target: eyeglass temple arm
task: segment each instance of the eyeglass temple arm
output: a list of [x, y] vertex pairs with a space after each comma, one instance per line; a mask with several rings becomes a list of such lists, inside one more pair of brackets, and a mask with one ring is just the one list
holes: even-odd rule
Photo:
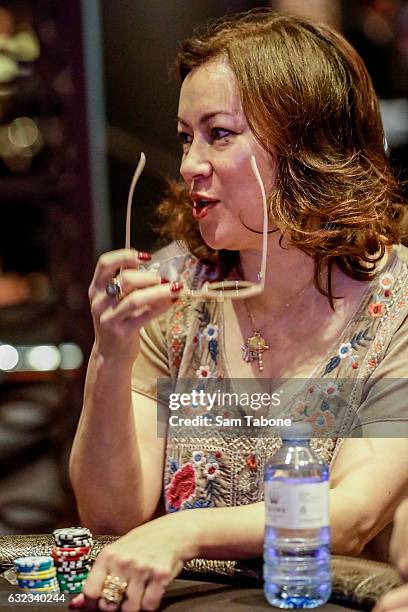
[[128, 197], [127, 205], [126, 220], [125, 244], [125, 248], [129, 249], [130, 247], [131, 214], [133, 198], [136, 185], [139, 178], [145, 166], [146, 160], [145, 153], [141, 152], [139, 161], [132, 179]]
[[262, 257], [260, 273], [260, 283], [263, 288], [265, 283], [266, 269], [267, 256], [268, 236], [268, 213], [265, 190], [264, 185], [257, 166], [255, 157], [256, 156], [252, 155], [250, 160], [252, 169], [258, 182], [261, 192], [262, 196], [263, 210], [263, 230], [262, 253]]

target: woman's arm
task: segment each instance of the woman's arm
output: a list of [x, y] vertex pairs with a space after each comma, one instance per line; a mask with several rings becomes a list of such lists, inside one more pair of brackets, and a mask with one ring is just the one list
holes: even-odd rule
[[152, 518], [158, 505], [161, 494], [165, 440], [157, 438], [157, 415], [156, 402], [144, 396], [131, 392], [131, 368], [119, 367], [114, 363], [105, 361], [93, 352], [90, 359], [85, 392], [84, 407], [73, 444], [70, 461], [70, 474], [82, 523], [98, 533], [122, 534]]
[[[394, 525], [390, 547], [390, 555], [393, 562], [401, 577], [405, 582], [408, 578], [408, 499], [405, 499], [400, 505], [397, 510], [394, 517]], [[402, 611], [408, 609], [408, 584], [403, 585], [390, 591], [378, 601], [372, 612], [390, 612], [398, 610]]]
[[[94, 604], [100, 596], [106, 574], [118, 576], [129, 584], [127, 592], [127, 603], [135, 610], [142, 608], [153, 609], [157, 607], [167, 585], [178, 574], [184, 562], [195, 557], [214, 559], [235, 559], [262, 556], [265, 518], [264, 502], [245, 506], [188, 510], [163, 516], [133, 530], [108, 547], [99, 555], [84, 588], [83, 594], [74, 599], [74, 607], [80, 607], [85, 603]], [[341, 554], [356, 555], [360, 553], [367, 542], [389, 523], [396, 507], [405, 494], [408, 481], [408, 439], [349, 439], [344, 442], [333, 467], [330, 497], [330, 519], [332, 535], [332, 552]]]
[[[170, 284], [161, 284], [158, 274], [138, 270], [138, 251], [122, 250], [105, 254], [99, 259], [89, 291], [95, 334], [95, 342], [88, 367], [82, 414], [75, 437], [70, 459], [70, 474], [82, 521], [97, 532], [121, 534], [151, 518], [155, 512], [161, 493], [164, 452], [164, 440], [157, 438], [156, 430], [157, 418], [156, 402], [143, 395], [134, 393], [132, 402], [131, 381], [133, 367], [140, 378], [148, 378], [148, 364], [141, 351], [140, 331], [142, 326], [168, 309], [175, 292]], [[106, 283], [120, 270], [121, 300], [106, 295]]]

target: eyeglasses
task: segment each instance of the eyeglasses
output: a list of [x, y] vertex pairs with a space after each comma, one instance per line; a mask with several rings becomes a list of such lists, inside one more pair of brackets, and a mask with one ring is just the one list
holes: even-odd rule
[[[263, 212], [262, 247], [261, 265], [258, 274], [258, 282], [243, 280], [233, 280], [229, 279], [218, 281], [205, 281], [203, 285], [197, 289], [184, 285], [179, 295], [188, 297], [194, 300], [204, 300], [243, 299], [259, 295], [264, 291], [266, 270], [268, 238], [268, 214], [265, 190], [256, 162], [255, 156], [253, 154], [250, 159], [251, 168], [258, 182], [262, 198]], [[161, 262], [159, 261], [147, 266], [147, 269], [154, 269], [162, 276], [171, 280], [177, 280], [181, 271], [183, 262], [189, 254], [169, 258]], [[138, 164], [131, 182], [127, 203], [125, 248], [130, 248], [130, 233], [132, 205], [135, 187], [146, 163], [146, 156], [142, 152]]]

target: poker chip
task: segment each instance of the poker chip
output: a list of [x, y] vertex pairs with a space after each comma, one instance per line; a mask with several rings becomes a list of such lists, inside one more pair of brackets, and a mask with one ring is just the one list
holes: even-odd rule
[[56, 576], [56, 569], [57, 568], [53, 567], [49, 570], [48, 570], [41, 572], [30, 572], [16, 573], [16, 575], [18, 579], [27, 580], [37, 579], [42, 580], [46, 579], [53, 578]]
[[57, 571], [52, 557], [42, 556], [33, 556], [31, 557], [20, 557], [14, 560], [14, 566], [16, 573], [17, 581], [18, 585], [23, 591], [33, 593], [59, 593], [59, 586], [57, 578]]
[[45, 593], [60, 593], [60, 589], [57, 585], [57, 587], [51, 589], [47, 587], [46, 588], [32, 589], [24, 589], [23, 588], [24, 592], [36, 594]]
[[80, 547], [54, 547], [52, 550], [52, 554], [54, 558], [73, 559], [79, 557], [83, 555], [88, 555], [91, 549], [88, 545], [87, 547], [82, 546]]
[[19, 580], [18, 583], [21, 588], [31, 588], [29, 589], [38, 588], [54, 588], [58, 587], [58, 582], [56, 578], [48, 580]]
[[57, 578], [60, 590], [64, 593], [80, 593], [88, 575], [91, 565], [90, 554], [93, 541], [91, 532], [88, 528], [80, 527], [67, 527], [69, 528], [56, 529], [53, 533], [55, 544], [51, 552], [56, 569]]
[[67, 569], [77, 569], [82, 567], [85, 565], [89, 565], [89, 559], [84, 558], [79, 561], [57, 561], [57, 567], [63, 567]]
[[93, 537], [89, 529], [85, 527], [70, 527], [68, 528], [61, 528], [53, 530], [53, 535], [55, 539], [59, 538], [62, 539], [68, 539], [72, 537]]
[[53, 565], [53, 559], [48, 556], [29, 556], [25, 557], [19, 557], [14, 560], [14, 568], [17, 573], [42, 571], [50, 569]]

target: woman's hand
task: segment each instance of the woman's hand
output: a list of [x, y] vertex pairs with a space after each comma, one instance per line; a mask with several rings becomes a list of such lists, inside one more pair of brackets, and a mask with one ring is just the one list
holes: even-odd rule
[[372, 612], [406, 612], [408, 609], [408, 583], [401, 586], [392, 590], [382, 597], [373, 609]]
[[[95, 331], [96, 341], [95, 346], [97, 354], [106, 358], [126, 358], [131, 364], [137, 356], [139, 345], [139, 334], [137, 333], [144, 324], [163, 313], [171, 304], [172, 298], [177, 297], [181, 284], [164, 282], [156, 272], [142, 271], [138, 270], [139, 265], [146, 262], [148, 255], [131, 249], [123, 249], [106, 253], [99, 258], [89, 290], [89, 296]], [[117, 273], [120, 269], [118, 276], [122, 292], [120, 298], [110, 297], [106, 292], [106, 285]]]
[[168, 584], [179, 574], [185, 561], [197, 556], [196, 541], [196, 521], [190, 521], [183, 517], [181, 522], [179, 515], [173, 514], [161, 517], [131, 531], [112, 544], [104, 548], [98, 557], [87, 579], [82, 593], [72, 600], [71, 607], [84, 610], [117, 610], [120, 604], [109, 603], [101, 596], [106, 576], [118, 577], [122, 582], [127, 582], [126, 595], [120, 609], [124, 612], [135, 612], [141, 610], [156, 610]]

